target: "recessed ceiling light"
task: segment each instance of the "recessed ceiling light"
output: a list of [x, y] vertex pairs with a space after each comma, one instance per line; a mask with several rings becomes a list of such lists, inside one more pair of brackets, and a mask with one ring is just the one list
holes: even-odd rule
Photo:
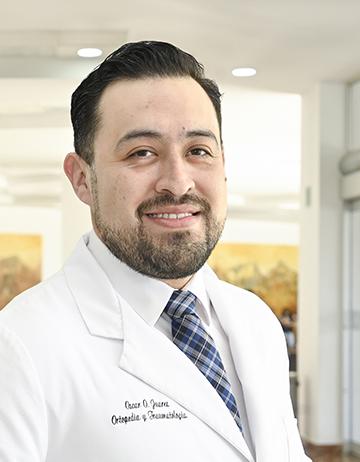
[[103, 53], [103, 51], [101, 49], [97, 48], [82, 48], [77, 51], [77, 55], [80, 57], [87, 58], [93, 58], [101, 56]]
[[256, 74], [256, 69], [252, 68], [243, 67], [239, 67], [232, 70], [232, 75], [236, 77], [248, 77], [255, 76]]

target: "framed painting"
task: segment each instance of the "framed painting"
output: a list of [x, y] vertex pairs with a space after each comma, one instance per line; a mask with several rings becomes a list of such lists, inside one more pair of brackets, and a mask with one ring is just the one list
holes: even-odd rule
[[4, 234], [0, 234], [0, 310], [13, 298], [18, 294], [28, 288], [40, 282], [41, 278], [42, 246], [42, 237], [38, 235]]
[[54, 207], [10, 206], [0, 206], [0, 309], [11, 299], [20, 292], [34, 285], [55, 272], [62, 266], [62, 230], [61, 211]]

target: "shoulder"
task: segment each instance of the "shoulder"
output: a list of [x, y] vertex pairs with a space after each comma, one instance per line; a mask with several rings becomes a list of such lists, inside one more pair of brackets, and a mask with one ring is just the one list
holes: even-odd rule
[[14, 298], [0, 313], [0, 322], [16, 317], [20, 312], [21, 316], [26, 316], [29, 311], [33, 313], [42, 310], [49, 306], [49, 300], [59, 300], [60, 296], [66, 296], [66, 282], [64, 276], [63, 271], [58, 272], [46, 280], [26, 290]]
[[25, 291], [13, 299], [0, 313], [0, 326], [12, 332], [26, 344], [39, 344], [48, 341], [54, 333], [59, 330], [64, 322], [64, 317], [68, 306], [73, 305], [73, 300], [70, 292], [67, 286], [63, 272], [59, 271], [55, 275], [35, 286]]

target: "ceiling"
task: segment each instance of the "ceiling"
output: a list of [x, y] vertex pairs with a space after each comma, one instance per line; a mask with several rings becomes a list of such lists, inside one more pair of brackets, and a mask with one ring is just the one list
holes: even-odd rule
[[[103, 47], [106, 54], [126, 41], [150, 39], [169, 41], [190, 52], [204, 64], [208, 75], [219, 82], [220, 86], [267, 90], [275, 92], [302, 94], [321, 80], [352, 82], [360, 77], [360, 0], [225, 0], [221, 2], [213, 0], [104, 0], [100, 3], [81, 0], [40, 0], [11, 2], [0, 0], [3, 4], [0, 17], [0, 136], [7, 144], [0, 149], [0, 200], [2, 192], [9, 194], [8, 184], [22, 201], [29, 192], [43, 181], [34, 196], [44, 197], [44, 192], [55, 181], [59, 165], [59, 153], [69, 145], [69, 122], [68, 109], [70, 94], [77, 82], [97, 64], [96, 60], [84, 60], [74, 57], [75, 50], [83, 44]], [[231, 70], [238, 66], [255, 67], [258, 75], [245, 79], [237, 79], [231, 75]], [[46, 200], [53, 201], [57, 194], [58, 184]], [[291, 168], [299, 168], [298, 159], [294, 157]], [[50, 139], [63, 140], [52, 147]]]
[[[319, 80], [354, 80], [360, 76], [360, 2], [356, 0], [227, 0], [221, 2], [213, 0], [104, 0], [100, 2], [90, 2], [86, 0], [41, 0], [9, 2], [3, 0], [0, 18], [0, 34], [4, 34], [0, 46], [0, 74], [10, 76], [6, 64], [13, 54], [31, 55], [31, 51], [39, 53], [36, 40], [29, 40], [29, 34], [58, 33], [63, 52], [79, 39], [81, 32], [86, 38], [97, 35], [105, 45], [107, 41], [110, 49], [126, 40], [158, 39], [172, 42], [194, 54], [207, 68], [209, 75], [225, 83], [234, 82], [231, 71], [234, 66], [252, 66], [257, 68], [258, 74], [253, 79], [242, 80], [241, 84], [280, 91], [301, 93]], [[44, 48], [50, 41], [46, 36], [41, 40]], [[14, 61], [10, 74], [19, 72]], [[49, 59], [49, 66], [54, 65], [55, 59]], [[47, 66], [42, 66], [45, 75]], [[31, 72], [23, 67], [23, 72]]]

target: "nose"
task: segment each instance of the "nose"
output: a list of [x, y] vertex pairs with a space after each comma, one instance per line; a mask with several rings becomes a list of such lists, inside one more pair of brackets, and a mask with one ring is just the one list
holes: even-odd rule
[[163, 160], [160, 164], [159, 176], [156, 182], [155, 189], [157, 193], [168, 193], [179, 197], [189, 192], [195, 188], [195, 184], [192, 173], [193, 173], [191, 167], [185, 158], [181, 156], [169, 156], [169, 158]]

